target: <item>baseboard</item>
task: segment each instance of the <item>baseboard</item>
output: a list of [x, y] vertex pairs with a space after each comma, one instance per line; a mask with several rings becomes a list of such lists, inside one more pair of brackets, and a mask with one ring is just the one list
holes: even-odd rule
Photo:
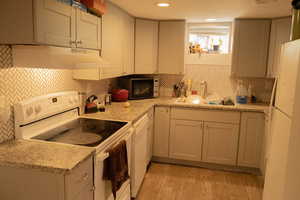
[[259, 176], [261, 176], [261, 174], [260, 170], [256, 168], [242, 167], [225, 165], [208, 163], [202, 162], [192, 161], [180, 160], [168, 158], [156, 157], [152, 157], [152, 162], [162, 163], [169, 164], [179, 165], [195, 167], [205, 168], [209, 169], [227, 171], [231, 172], [244, 173], [251, 174]]

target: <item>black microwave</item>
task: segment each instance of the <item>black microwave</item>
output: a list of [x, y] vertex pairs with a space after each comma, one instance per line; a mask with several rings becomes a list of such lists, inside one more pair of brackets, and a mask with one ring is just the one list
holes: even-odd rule
[[129, 94], [129, 99], [131, 100], [144, 99], [154, 98], [159, 96], [159, 79], [157, 78], [136, 77], [122, 77], [120, 78], [119, 79], [119, 86], [120, 88], [128, 90]]

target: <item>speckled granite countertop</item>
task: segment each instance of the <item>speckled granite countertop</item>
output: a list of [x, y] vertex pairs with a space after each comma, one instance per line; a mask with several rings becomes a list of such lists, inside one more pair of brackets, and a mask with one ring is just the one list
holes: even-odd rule
[[22, 168], [39, 169], [39, 170], [62, 174], [68, 173], [80, 163], [94, 153], [94, 148], [85, 147], [69, 145], [29, 140], [12, 140], [7, 142], [0, 144], [0, 166], [4, 166]]
[[254, 112], [258, 112], [267, 113], [269, 107], [266, 105], [260, 105], [252, 104], [240, 105], [230, 106], [218, 105], [198, 104], [178, 103], [175, 98], [156, 98], [158, 99], [136, 100], [130, 101], [130, 107], [126, 108], [124, 107], [124, 103], [112, 103], [112, 105], [106, 106], [106, 112], [101, 112], [90, 114], [86, 114], [81, 117], [84, 117], [105, 120], [110, 120], [125, 121], [134, 122], [147, 112], [148, 110], [154, 106], [167, 106], [171, 107], [192, 108], [203, 109], [222, 110], [237, 111]]

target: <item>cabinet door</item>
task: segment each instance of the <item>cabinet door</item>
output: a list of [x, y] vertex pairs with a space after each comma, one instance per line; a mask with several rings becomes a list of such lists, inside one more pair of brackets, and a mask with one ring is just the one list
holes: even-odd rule
[[134, 74], [134, 30], [135, 22], [134, 18], [128, 15], [129, 14], [124, 14], [124, 21], [123, 25], [124, 29], [123, 48], [123, 63], [124, 61], [123, 70], [123, 74], [125, 75]]
[[270, 27], [271, 21], [269, 20], [262, 20], [260, 19], [254, 20], [239, 19], [235, 21], [235, 24], [233, 50], [232, 71], [232, 75], [238, 77], [265, 77], [267, 69], [268, 46], [269, 42]]
[[75, 25], [76, 23], [76, 14], [75, 8], [65, 4], [56, 1], [50, 0], [35, 0], [35, 7], [34, 5], [35, 11], [34, 13], [35, 17], [35, 40], [37, 43], [44, 44], [67, 47], [75, 47], [76, 33]]
[[136, 19], [135, 31], [135, 73], [138, 74], [152, 74], [157, 72], [157, 65], [158, 43], [158, 22], [156, 21], [148, 20]]
[[203, 132], [203, 122], [192, 121], [176, 120], [172, 120], [171, 122], [170, 137], [170, 158], [186, 160], [197, 161], [201, 161], [202, 148]]
[[185, 21], [161, 21], [159, 24], [159, 38], [158, 69], [159, 73], [168, 74], [182, 74], [184, 71], [184, 61], [185, 39]]
[[103, 58], [107, 63], [107, 67], [112, 68], [115, 73], [116, 76], [121, 75], [123, 72], [123, 50], [122, 46], [123, 38], [123, 31], [122, 10], [110, 3], [107, 3], [107, 12], [102, 18], [102, 24], [103, 28], [102, 35], [102, 47], [101, 54]]
[[76, 28], [77, 32], [76, 40], [77, 46], [78, 48], [95, 49], [100, 49], [101, 47], [101, 18], [98, 17], [82, 11], [82, 10], [77, 9], [76, 11], [76, 15], [77, 21], [76, 19], [77, 24]]
[[221, 164], [236, 165], [237, 157], [238, 145], [239, 129], [239, 125], [235, 124], [214, 123], [210, 122], [204, 122], [204, 131], [203, 152], [202, 159], [204, 162]]
[[154, 139], [153, 155], [155, 156], [162, 157], [168, 157], [169, 155], [169, 143], [170, 115], [170, 108], [168, 107], [156, 107], [155, 110]]
[[93, 187], [88, 186], [82, 190], [77, 197], [76, 197], [72, 199], [69, 200], [93, 200], [94, 200], [94, 192]]
[[268, 72], [268, 77], [277, 77], [278, 73], [279, 61], [281, 53], [281, 48], [282, 44], [288, 42], [290, 38], [291, 27], [291, 23], [292, 21], [291, 17], [286, 17], [288, 18], [276, 19], [272, 20], [271, 32], [270, 41], [269, 51]]
[[243, 114], [242, 112], [241, 125], [241, 129], [239, 142], [239, 146], [238, 165], [241, 166], [252, 167], [259, 168], [260, 166], [262, 145], [262, 141], [264, 133], [264, 114], [262, 113], [248, 113], [244, 112]]

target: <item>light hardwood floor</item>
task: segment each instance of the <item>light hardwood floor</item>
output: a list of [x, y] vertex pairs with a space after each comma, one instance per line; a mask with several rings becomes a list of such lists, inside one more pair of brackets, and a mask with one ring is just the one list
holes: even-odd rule
[[142, 186], [138, 195], [137, 200], [262, 200], [262, 186], [257, 176], [247, 174], [226, 172], [222, 171], [212, 170], [174, 165], [152, 163], [152, 164], [145, 178]]

